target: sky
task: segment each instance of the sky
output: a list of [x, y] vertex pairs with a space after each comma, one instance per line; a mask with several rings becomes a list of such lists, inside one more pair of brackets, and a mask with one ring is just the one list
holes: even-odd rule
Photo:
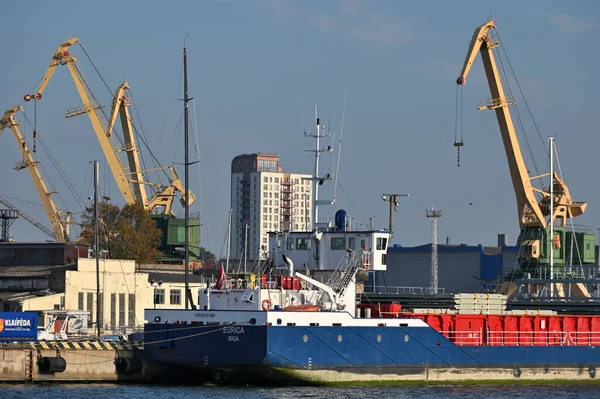
[[[548, 171], [549, 160], [543, 156], [548, 136], [555, 136], [563, 176], [575, 201], [588, 201], [588, 210], [573, 222], [596, 232], [600, 225], [600, 196], [597, 150], [600, 146], [596, 106], [599, 87], [596, 71], [600, 62], [596, 42], [600, 29], [600, 3], [593, 1], [416, 2], [341, 0], [319, 1], [109, 1], [95, 2], [38, 1], [18, 2], [4, 8], [0, 34], [3, 39], [1, 108], [22, 104], [29, 119], [35, 120], [39, 138], [36, 158], [41, 162], [58, 207], [76, 214], [88, 203], [92, 192], [92, 159], [100, 160], [100, 188], [115, 204], [123, 205], [87, 116], [65, 119], [65, 110], [82, 104], [67, 70], [59, 68], [37, 105], [23, 102], [23, 95], [36, 89], [58, 44], [75, 35], [82, 42], [71, 49], [99, 102], [109, 111], [112, 92], [126, 79], [130, 84], [136, 130], [146, 139], [140, 145], [147, 169], [152, 166], [150, 150], [163, 166], [174, 164], [183, 179], [182, 70], [182, 48], [187, 45], [191, 103], [191, 159], [200, 161], [191, 167], [190, 187], [199, 199], [190, 209], [202, 217], [201, 245], [218, 255], [224, 254], [230, 198], [230, 161], [239, 153], [277, 153], [284, 172], [311, 173], [314, 157], [303, 150], [315, 146], [303, 133], [314, 131], [314, 105], [330, 131], [334, 153], [323, 161], [332, 169], [343, 132], [336, 204], [319, 212], [332, 218], [337, 209], [345, 209], [358, 226], [366, 227], [372, 217], [375, 228], [387, 228], [389, 207], [381, 198], [382, 193], [406, 193], [394, 215], [394, 244], [409, 246], [431, 243], [431, 225], [424, 212], [433, 206], [443, 212], [438, 224], [438, 242], [496, 245], [498, 232], [506, 234], [509, 244], [515, 244], [519, 229], [515, 196], [494, 111], [477, 111], [475, 102], [490, 96], [481, 61], [478, 57], [463, 89], [463, 142], [459, 168], [455, 146], [456, 82], [474, 29], [493, 17], [501, 42], [539, 130], [539, 135], [520, 96], [517, 104], [540, 174]], [[11, 169], [22, 157], [9, 129], [0, 136], [0, 194], [42, 224], [49, 226], [28, 173]], [[17, 241], [45, 241], [45, 235], [23, 220], [16, 220], [10, 233]], [[24, 122], [20, 128], [31, 145], [33, 129]], [[521, 138], [526, 163], [533, 174], [533, 164]], [[331, 183], [321, 198], [334, 195]]]

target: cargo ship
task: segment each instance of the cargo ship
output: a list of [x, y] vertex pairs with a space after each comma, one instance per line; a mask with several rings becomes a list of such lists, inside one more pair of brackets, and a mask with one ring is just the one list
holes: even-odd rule
[[[506, 294], [462, 294], [454, 298], [455, 306], [435, 309], [403, 309], [400, 304], [357, 303], [357, 281], [369, 273], [386, 270], [387, 249], [393, 229], [356, 231], [348, 229], [346, 212], [338, 211], [335, 222], [319, 224], [316, 215], [320, 202], [315, 188], [313, 202], [314, 229], [304, 232], [275, 232], [270, 234], [268, 252], [254, 273], [226, 273], [222, 265], [217, 279], [198, 291], [196, 309], [145, 310], [144, 356], [151, 361], [172, 366], [173, 373], [180, 376], [189, 372], [197, 382], [224, 382], [240, 384], [363, 384], [376, 383], [389, 384], [410, 382], [508, 380], [594, 380], [600, 361], [600, 315], [564, 315], [552, 310], [506, 310]], [[313, 182], [316, 186], [323, 181], [316, 166]], [[323, 130], [317, 117], [317, 141]], [[398, 198], [390, 198], [390, 214]], [[315, 162], [318, 166], [318, 150]]]
[[[562, 315], [552, 311], [522, 310], [505, 311], [506, 296], [497, 294], [463, 294], [456, 297], [459, 309], [413, 309], [407, 312], [398, 304], [355, 304], [356, 276], [366, 270], [381, 270], [385, 268], [385, 242], [389, 237], [390, 231], [331, 231], [321, 234], [318, 241], [308, 233], [289, 233], [286, 239], [295, 243], [309, 239], [321, 255], [317, 261], [326, 259], [340, 265], [334, 270], [311, 269], [311, 277], [294, 270], [295, 261], [308, 258], [302, 249], [286, 250], [283, 256], [290, 271], [277, 277], [272, 274], [240, 281], [239, 277], [228, 278], [221, 273], [220, 286], [210, 286], [199, 292], [199, 310], [146, 310], [144, 354], [151, 360], [173, 365], [175, 370], [187, 369], [199, 380], [245, 384], [280, 384], [383, 383], [445, 381], [519, 380], [594, 380], [600, 361], [600, 315]], [[354, 240], [364, 243], [363, 250], [332, 250], [332, 243], [350, 245]], [[273, 236], [275, 246], [279, 237]]]

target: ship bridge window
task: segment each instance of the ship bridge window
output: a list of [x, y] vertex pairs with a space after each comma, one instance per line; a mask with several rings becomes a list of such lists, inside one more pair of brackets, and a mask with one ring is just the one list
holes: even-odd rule
[[296, 246], [297, 250], [310, 250], [311, 248], [311, 239], [309, 238], [300, 238], [296, 239]]
[[387, 247], [387, 238], [378, 237], [376, 240], [376, 249], [379, 250], [385, 250]]
[[349, 237], [348, 240], [348, 249], [355, 250], [356, 241], [356, 237]]
[[331, 250], [345, 250], [346, 248], [346, 238], [344, 237], [332, 237], [331, 240]]

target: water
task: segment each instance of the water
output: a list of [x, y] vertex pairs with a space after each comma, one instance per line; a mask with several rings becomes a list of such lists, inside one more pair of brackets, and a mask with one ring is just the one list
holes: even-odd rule
[[438, 399], [476, 399], [489, 398], [493, 399], [510, 398], [547, 399], [600, 398], [600, 385], [586, 385], [570, 386], [566, 385], [548, 386], [467, 386], [403, 387], [338, 387], [334, 388], [312, 387], [264, 388], [247, 387], [243, 388], [192, 386], [176, 386], [178, 387], [139, 385], [88, 384], [58, 384], [14, 385], [0, 384], [0, 399], [24, 399], [41, 398], [45, 399], [84, 398], [123, 398], [142, 399], [191, 398], [223, 399], [227, 398], [254, 399], [262, 398], [271, 399], [300, 399], [304, 398], [317, 399]]

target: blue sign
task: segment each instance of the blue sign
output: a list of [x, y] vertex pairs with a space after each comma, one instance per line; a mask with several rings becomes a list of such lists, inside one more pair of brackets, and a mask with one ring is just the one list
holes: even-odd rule
[[38, 317], [36, 312], [0, 312], [0, 342], [27, 341], [37, 341], [37, 333]]

